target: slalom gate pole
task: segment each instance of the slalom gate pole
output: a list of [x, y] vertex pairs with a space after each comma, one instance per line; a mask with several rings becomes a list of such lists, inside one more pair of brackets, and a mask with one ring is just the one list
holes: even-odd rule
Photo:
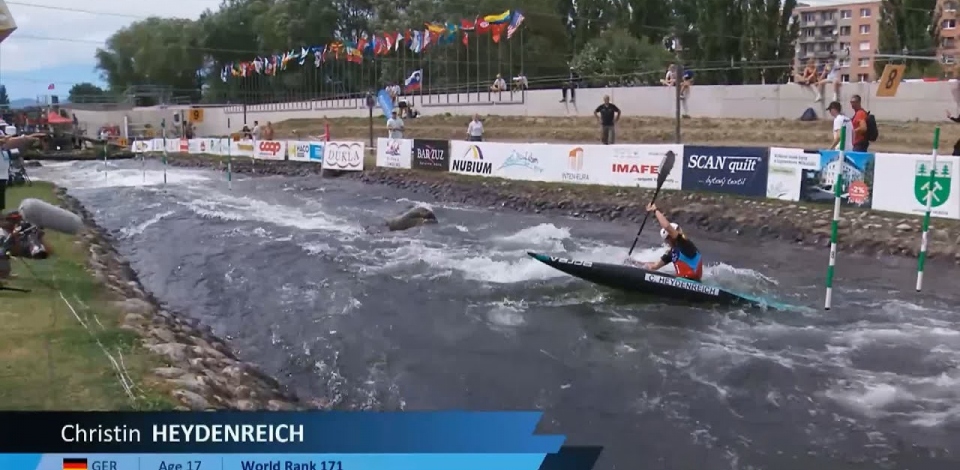
[[104, 141], [103, 150], [103, 169], [105, 177], [105, 179], [107, 178], [108, 162], [108, 157], [107, 153], [108, 149], [107, 140]]
[[162, 155], [163, 173], [163, 184], [165, 185], [167, 182], [167, 159], [168, 155], [166, 142], [165, 131], [165, 126], [162, 131], [163, 141], [163, 151]]
[[940, 127], [935, 127], [932, 151], [932, 162], [926, 197], [926, 203], [922, 226], [921, 245], [918, 260], [916, 291], [921, 293], [922, 287], [925, 263], [929, 237], [929, 229], [935, 180], [939, 143], [940, 131]]
[[231, 150], [232, 144], [232, 137], [228, 137], [227, 142], [227, 154], [228, 158], [227, 171], [227, 176], [228, 188], [232, 191], [232, 148]]
[[258, 146], [258, 142], [255, 138], [253, 141], [253, 149], [251, 155], [251, 173], [254, 174], [256, 173], [255, 163], [256, 161], [256, 154]]
[[146, 180], [145, 169], [145, 153], [141, 153], [141, 162], [142, 174], [143, 182], [147, 181]]
[[[840, 213], [843, 178], [842, 171], [840, 171], [834, 184], [834, 207], [831, 228], [831, 240], [829, 258], [826, 280], [826, 289], [824, 310], [830, 310], [832, 305], [833, 284], [835, 269], [837, 251], [838, 231], [839, 219]], [[840, 149], [838, 158], [841, 165], [845, 158], [846, 126], [841, 128], [839, 146]]]

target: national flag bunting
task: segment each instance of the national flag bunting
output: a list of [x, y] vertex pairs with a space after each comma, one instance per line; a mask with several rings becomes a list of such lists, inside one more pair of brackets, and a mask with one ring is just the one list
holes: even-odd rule
[[409, 92], [418, 90], [421, 88], [422, 74], [422, 70], [416, 70], [405, 80], [404, 85], [404, 92]]

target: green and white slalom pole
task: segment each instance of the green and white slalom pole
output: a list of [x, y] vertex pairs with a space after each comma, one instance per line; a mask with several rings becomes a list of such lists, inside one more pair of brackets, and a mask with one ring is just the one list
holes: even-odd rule
[[163, 146], [162, 160], [163, 170], [163, 184], [166, 185], [167, 181], [167, 159], [168, 155], [167, 148], [165, 131], [165, 127], [162, 128]]
[[[842, 170], [838, 172], [837, 178], [834, 184], [834, 205], [833, 216], [831, 226], [831, 239], [828, 268], [826, 279], [825, 310], [830, 310], [832, 305], [833, 283], [835, 269], [837, 250], [839, 220], [842, 197], [842, 191], [843, 179]], [[841, 165], [845, 158], [844, 150], [846, 139], [846, 128], [844, 125], [841, 129], [839, 145], [840, 150], [838, 159]]]
[[921, 245], [918, 260], [918, 266], [916, 288], [919, 293], [922, 289], [924, 269], [929, 237], [929, 229], [934, 188], [937, 164], [940, 132], [940, 127], [935, 128], [932, 152], [932, 162], [926, 197], [926, 205], [922, 225], [922, 230]]
[[109, 176], [107, 175], [108, 167], [108, 140], [104, 140], [103, 149], [103, 169], [105, 177], [105, 179]]
[[228, 137], [226, 141], [227, 147], [228, 164], [227, 165], [227, 173], [228, 189], [232, 190], [232, 137]]

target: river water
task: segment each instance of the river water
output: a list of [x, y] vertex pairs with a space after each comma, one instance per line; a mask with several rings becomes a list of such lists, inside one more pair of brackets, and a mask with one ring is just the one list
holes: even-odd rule
[[[801, 307], [785, 310], [679, 306], [630, 298], [571, 278], [524, 255], [529, 250], [596, 261], [621, 262], [637, 227], [422, 201], [404, 191], [347, 180], [273, 177], [241, 178], [228, 185], [222, 173], [126, 163], [86, 163], [55, 164], [32, 172], [33, 176], [58, 182], [93, 212], [98, 223], [112, 232], [146, 287], [172, 309], [202, 320], [252, 360], [303, 396], [324, 397], [339, 409], [539, 409], [546, 412], [541, 431], [568, 435], [567, 443], [605, 446], [597, 469], [836, 469], [859, 468], [922, 469], [958, 468], [960, 445], [960, 325], [956, 267], [929, 264], [925, 293], [914, 293], [915, 260], [839, 254], [834, 309], [822, 311], [827, 251], [773, 242], [725, 238], [689, 231], [707, 257], [706, 282]], [[418, 204], [433, 207], [441, 223], [400, 233], [369, 234], [365, 229]], [[641, 240], [636, 259], [654, 260], [662, 250], [652, 228]]]

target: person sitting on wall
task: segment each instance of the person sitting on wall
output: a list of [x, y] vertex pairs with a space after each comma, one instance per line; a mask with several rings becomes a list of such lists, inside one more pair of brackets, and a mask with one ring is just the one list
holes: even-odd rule
[[513, 90], [524, 90], [528, 89], [528, 80], [526, 76], [521, 72], [520, 74], [512, 79], [513, 85]]
[[834, 91], [832, 101], [839, 101], [841, 81], [839, 76], [840, 70], [840, 63], [835, 54], [831, 53], [824, 64], [823, 69], [815, 84], [817, 88], [814, 102], [821, 102], [826, 84], [833, 84]]
[[491, 92], [499, 92], [508, 91], [506, 83], [499, 72], [490, 88]]
[[251, 140], [253, 139], [253, 137], [251, 129], [246, 125], [244, 125], [241, 130], [241, 133], [244, 139]]
[[410, 109], [410, 106], [406, 100], [402, 98], [398, 100], [397, 105], [399, 109], [399, 118], [409, 118], [408, 114]]
[[660, 83], [665, 86], [671, 87], [676, 85], [676, 80], [675, 76], [676, 66], [672, 63], [667, 69], [664, 78], [660, 80]]

